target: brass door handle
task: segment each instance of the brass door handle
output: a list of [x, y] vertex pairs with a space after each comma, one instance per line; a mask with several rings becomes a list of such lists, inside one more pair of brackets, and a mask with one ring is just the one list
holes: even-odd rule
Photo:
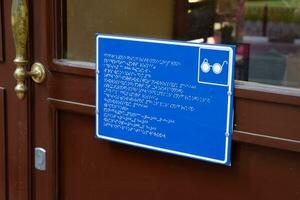
[[35, 83], [42, 83], [46, 76], [45, 69], [43, 65], [39, 63], [33, 64], [30, 72], [26, 72], [26, 67], [28, 63], [27, 56], [27, 50], [28, 28], [29, 22], [28, 15], [28, 11], [27, 0], [13, 0], [12, 2], [11, 19], [12, 29], [14, 41], [16, 52], [16, 56], [13, 62], [16, 64], [16, 68], [14, 72], [14, 76], [18, 84], [15, 87], [15, 91], [19, 99], [23, 99], [26, 93], [27, 89], [25, 84], [25, 80], [27, 77], [31, 77]]

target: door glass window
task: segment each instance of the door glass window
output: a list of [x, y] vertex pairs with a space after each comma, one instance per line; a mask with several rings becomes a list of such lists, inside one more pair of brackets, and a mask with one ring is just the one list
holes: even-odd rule
[[238, 80], [251, 81], [270, 84], [300, 88], [300, 0], [108, 0], [66, 0], [66, 17], [65, 21], [66, 31], [66, 43], [64, 55], [66, 59], [95, 62], [95, 33], [115, 34], [157, 38], [181, 40], [201, 42], [213, 44], [221, 43], [226, 44], [232, 44], [237, 46], [235, 77]]

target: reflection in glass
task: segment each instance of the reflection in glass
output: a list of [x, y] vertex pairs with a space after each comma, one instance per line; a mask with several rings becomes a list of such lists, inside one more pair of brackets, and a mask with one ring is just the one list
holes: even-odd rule
[[88, 61], [94, 61], [95, 56], [95, 32], [104, 33], [181, 40], [194, 40], [195, 42], [232, 44], [237, 46], [236, 61], [236, 79], [278, 85], [296, 87], [300, 88], [300, 0], [112, 0], [108, 1], [102, 0], [67, 0], [67, 18], [66, 22], [67, 30], [67, 43], [65, 57], [68, 59]]

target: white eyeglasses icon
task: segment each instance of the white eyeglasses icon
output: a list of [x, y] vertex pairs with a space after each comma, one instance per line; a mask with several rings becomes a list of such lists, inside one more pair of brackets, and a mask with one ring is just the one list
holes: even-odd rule
[[216, 63], [212, 65], [211, 66], [206, 58], [205, 58], [201, 65], [201, 68], [202, 72], [207, 73], [211, 70], [212, 67], [213, 73], [217, 74], [217, 75], [221, 73], [224, 65], [225, 63], [228, 64], [227, 60], [226, 62], [225, 60], [222, 65], [220, 63]]

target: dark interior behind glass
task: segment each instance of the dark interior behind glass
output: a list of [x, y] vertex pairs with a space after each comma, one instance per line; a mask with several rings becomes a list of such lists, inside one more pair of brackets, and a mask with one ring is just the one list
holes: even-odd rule
[[102, 33], [157, 38], [181, 40], [215, 44], [231, 44], [237, 46], [236, 57], [235, 79], [240, 80], [300, 88], [300, 0], [112, 0], [108, 1], [104, 0], [66, 0], [66, 40], [65, 59], [95, 62], [95, 33]]

